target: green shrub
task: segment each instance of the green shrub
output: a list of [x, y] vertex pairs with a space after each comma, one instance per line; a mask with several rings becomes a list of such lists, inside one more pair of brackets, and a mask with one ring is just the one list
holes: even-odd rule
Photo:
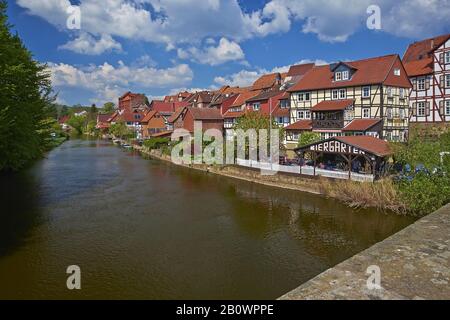
[[143, 144], [144, 146], [145, 147], [151, 150], [156, 149], [166, 148], [169, 144], [170, 140], [171, 139], [166, 137], [163, 137], [159, 138], [151, 138], [147, 140], [145, 140]]

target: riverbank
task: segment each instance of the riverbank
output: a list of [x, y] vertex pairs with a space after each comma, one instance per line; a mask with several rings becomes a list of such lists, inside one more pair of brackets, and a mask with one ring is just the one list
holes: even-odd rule
[[[273, 175], [261, 175], [260, 170], [243, 167], [235, 165], [218, 165], [193, 164], [189, 165], [179, 165], [192, 169], [238, 179], [269, 186], [321, 195], [338, 200], [353, 208], [375, 208], [381, 211], [391, 211], [400, 214], [407, 214], [407, 206], [401, 200], [390, 180], [384, 180], [373, 183], [365, 183], [342, 180], [334, 180], [321, 177], [315, 177], [296, 174], [292, 174], [279, 172]], [[147, 156], [172, 163], [170, 156], [164, 154], [159, 150], [150, 150], [144, 147], [134, 145], [134, 149]]]
[[[328, 270], [290, 292], [282, 296], [280, 300], [293, 300], [366, 299], [450, 299], [450, 204], [421, 219], [398, 233]], [[379, 266], [381, 273], [381, 289], [368, 290], [367, 280], [370, 276], [366, 272], [370, 266]]]

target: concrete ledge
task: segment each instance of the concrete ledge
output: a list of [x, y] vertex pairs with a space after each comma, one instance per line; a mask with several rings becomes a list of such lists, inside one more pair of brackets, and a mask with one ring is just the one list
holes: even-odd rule
[[[450, 299], [450, 204], [419, 220], [415, 223], [394, 235], [328, 270], [280, 298], [282, 300], [308, 300], [353, 299], [357, 300], [374, 299]], [[378, 265], [381, 270], [381, 289], [369, 290], [366, 284], [370, 274], [366, 274], [367, 268], [372, 265]]]

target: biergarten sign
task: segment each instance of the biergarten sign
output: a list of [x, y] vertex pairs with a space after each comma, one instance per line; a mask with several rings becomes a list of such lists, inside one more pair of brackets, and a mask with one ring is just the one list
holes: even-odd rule
[[336, 140], [332, 140], [330, 141], [326, 141], [315, 144], [310, 146], [310, 150], [313, 151], [320, 152], [335, 153], [344, 154], [363, 155], [366, 153], [365, 152], [353, 146], [347, 144], [343, 142]]

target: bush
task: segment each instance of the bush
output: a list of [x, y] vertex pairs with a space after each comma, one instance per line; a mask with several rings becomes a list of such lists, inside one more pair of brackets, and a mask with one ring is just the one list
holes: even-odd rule
[[319, 133], [313, 132], [305, 132], [300, 135], [298, 143], [298, 147], [302, 147], [317, 142], [321, 140], [321, 136]]
[[171, 139], [166, 137], [164, 138], [151, 138], [147, 140], [145, 140], [143, 144], [144, 146], [145, 147], [151, 150], [156, 149], [160, 149], [169, 145], [170, 140]]

